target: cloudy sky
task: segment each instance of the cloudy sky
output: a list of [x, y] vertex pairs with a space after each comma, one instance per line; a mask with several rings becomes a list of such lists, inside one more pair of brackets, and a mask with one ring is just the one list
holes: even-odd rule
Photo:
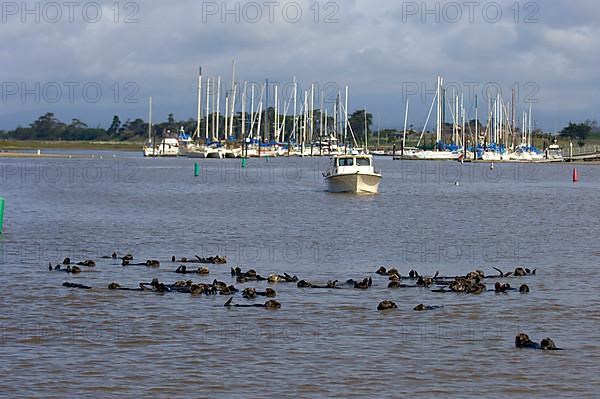
[[196, 116], [197, 72], [201, 64], [205, 77], [221, 75], [225, 85], [230, 88], [232, 59], [237, 63], [237, 81], [262, 82], [266, 79], [289, 87], [295, 75], [303, 91], [315, 83], [317, 103], [322, 91], [330, 109], [338, 89], [350, 86], [350, 110], [366, 107], [383, 127], [402, 127], [406, 98], [411, 99], [410, 124], [424, 125], [438, 73], [449, 83], [448, 92], [463, 90], [469, 116], [474, 117], [474, 96], [478, 97], [482, 114], [487, 112], [486, 100], [500, 87], [505, 100], [509, 102], [513, 87], [517, 93], [519, 111], [528, 108], [528, 100], [533, 102], [535, 124], [550, 132], [572, 120], [599, 119], [600, 11], [596, 0], [521, 2], [509, 1], [453, 2], [400, 2], [392, 0], [348, 0], [332, 2], [307, 0], [250, 2], [185, 0], [129, 2], [82, 1], [78, 2], [2, 2], [0, 29], [0, 79], [1, 83], [0, 130], [27, 124], [45, 112], [51, 111], [64, 121], [78, 117], [92, 126], [108, 126], [115, 113], [123, 120], [147, 115], [147, 96], [153, 96], [155, 119], [164, 120], [169, 112], [182, 119]]

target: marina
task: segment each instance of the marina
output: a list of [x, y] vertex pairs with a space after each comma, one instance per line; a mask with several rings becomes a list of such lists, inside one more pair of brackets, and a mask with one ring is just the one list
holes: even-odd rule
[[598, 99], [599, 9], [591, 0], [513, 3], [397, 2], [196, 2], [2, 4], [3, 53], [0, 118], [0, 304], [0, 398], [158, 398], [416, 398], [597, 398], [600, 387], [599, 249], [594, 239], [600, 231], [600, 132]]

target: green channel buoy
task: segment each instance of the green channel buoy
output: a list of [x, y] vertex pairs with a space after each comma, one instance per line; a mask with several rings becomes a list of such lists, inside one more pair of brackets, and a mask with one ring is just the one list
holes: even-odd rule
[[242, 168], [245, 168], [247, 164], [247, 160], [248, 159], [244, 158], [242, 160]]
[[5, 199], [1, 197], [0, 198], [0, 235], [3, 231], [3, 220], [5, 204]]
[[199, 164], [197, 163], [195, 163], [194, 173], [195, 177], [201, 176], [200, 175], [200, 173], [201, 169]]

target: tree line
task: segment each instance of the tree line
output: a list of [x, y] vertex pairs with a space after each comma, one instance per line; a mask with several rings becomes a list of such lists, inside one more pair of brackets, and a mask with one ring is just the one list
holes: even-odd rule
[[[148, 122], [140, 118], [129, 119], [122, 123], [118, 115], [113, 116], [110, 126], [106, 129], [99, 127], [91, 127], [79, 119], [72, 119], [70, 123], [66, 123], [58, 119], [54, 113], [48, 112], [38, 118], [27, 127], [20, 126], [13, 130], [6, 131], [0, 130], [0, 139], [7, 140], [84, 141], [143, 141], [148, 135]], [[194, 118], [183, 120], [176, 120], [174, 114], [169, 113], [166, 121], [153, 124], [153, 136], [162, 137], [169, 132], [173, 134], [183, 129], [187, 133], [195, 133], [198, 124]], [[600, 134], [600, 129], [596, 121], [588, 120], [581, 123], [570, 123], [558, 133], [560, 137], [583, 143], [591, 134]], [[349, 115], [349, 124], [356, 137], [357, 141], [362, 142], [365, 136], [365, 126], [369, 136], [373, 138], [373, 115], [362, 110], [358, 110]], [[253, 120], [247, 112], [244, 119], [242, 113], [237, 113], [234, 117], [233, 125], [234, 139], [241, 139], [242, 119], [246, 124], [246, 135], [249, 131]], [[288, 116], [279, 115], [280, 124], [285, 123], [285, 131], [289, 134], [292, 130], [300, 131], [304, 125], [303, 114], [296, 119]], [[260, 115], [262, 133], [267, 126], [270, 133], [274, 131], [275, 112], [274, 108], [270, 107]], [[212, 114], [201, 119], [199, 137], [204, 138], [207, 126], [211, 138], [217, 114]], [[325, 119], [319, 110], [315, 110], [313, 126], [317, 135], [326, 128], [320, 125]], [[393, 129], [386, 129], [377, 133], [386, 137], [399, 135], [402, 131]], [[334, 116], [327, 115], [327, 128], [329, 133], [333, 133], [335, 129]], [[220, 136], [223, 137], [225, 117], [221, 114], [218, 119]], [[257, 114], [254, 118], [255, 131], [257, 131], [258, 117]], [[338, 129], [342, 128], [340, 122], [342, 116], [338, 117]], [[411, 124], [410, 133], [415, 133]], [[311, 121], [307, 120], [307, 126]]]

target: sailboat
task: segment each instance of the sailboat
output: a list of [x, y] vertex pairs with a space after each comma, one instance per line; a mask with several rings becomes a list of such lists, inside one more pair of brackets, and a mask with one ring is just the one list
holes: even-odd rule
[[148, 141], [143, 148], [143, 153], [145, 157], [175, 157], [179, 156], [179, 142], [177, 138], [169, 137], [164, 137], [159, 144], [152, 139], [152, 133], [153, 129], [152, 122], [152, 96], [149, 99], [149, 112], [148, 135]]
[[410, 151], [404, 154], [404, 159], [425, 160], [435, 160], [439, 161], [452, 160], [457, 160], [462, 156], [459, 152], [451, 148], [446, 148], [443, 142], [444, 110], [445, 109], [444, 98], [443, 78], [438, 76], [437, 81], [437, 87], [436, 94], [433, 101], [417, 147], [419, 146], [432, 113], [434, 105], [437, 105], [436, 140], [436, 150], [420, 150]]

